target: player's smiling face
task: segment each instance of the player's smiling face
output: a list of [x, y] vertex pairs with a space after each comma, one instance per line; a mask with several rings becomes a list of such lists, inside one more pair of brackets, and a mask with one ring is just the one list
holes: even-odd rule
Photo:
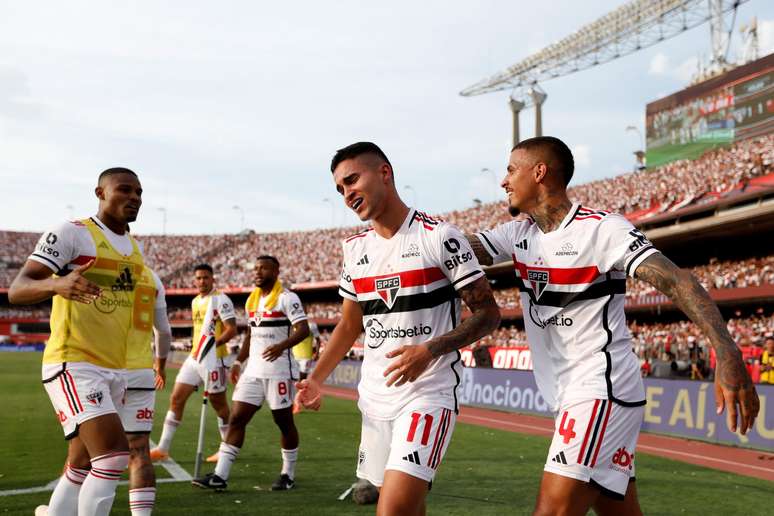
[[139, 179], [135, 176], [131, 174], [115, 174], [104, 179], [101, 185], [97, 187], [97, 194], [100, 199], [100, 211], [105, 214], [118, 221], [122, 221], [127, 223], [134, 222], [137, 218], [139, 210], [142, 204], [142, 195], [143, 191]]
[[370, 220], [378, 216], [383, 210], [383, 205], [387, 195], [387, 188], [391, 173], [389, 165], [374, 156], [365, 154], [360, 156], [342, 161], [336, 168], [333, 175], [337, 190], [343, 197], [344, 202], [347, 207], [353, 210], [362, 221]]
[[534, 172], [535, 166], [534, 160], [529, 156], [527, 152], [521, 149], [517, 149], [511, 153], [505, 177], [501, 183], [501, 187], [505, 190], [508, 201], [509, 211], [514, 217], [521, 212], [528, 212], [532, 208], [532, 204], [537, 196], [537, 188], [538, 184], [535, 180], [535, 176]]
[[207, 294], [213, 289], [214, 281], [213, 275], [209, 271], [205, 270], [195, 270], [194, 283], [200, 294]]

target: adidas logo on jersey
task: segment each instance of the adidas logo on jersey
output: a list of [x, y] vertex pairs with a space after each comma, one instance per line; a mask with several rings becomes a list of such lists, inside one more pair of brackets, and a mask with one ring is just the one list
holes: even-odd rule
[[528, 249], [527, 239], [525, 239], [518, 243], [514, 243], [514, 247], [520, 249], [527, 251]]
[[109, 249], [109, 246], [103, 241], [102, 243], [101, 241], [98, 247], [102, 249]]
[[408, 454], [401, 459], [410, 462], [414, 464], [420, 465], [421, 463], [418, 451], [414, 451], [413, 453]]
[[369, 260], [367, 254], [366, 254], [361, 257], [361, 259], [355, 264], [358, 265], [364, 265], [369, 264]]
[[555, 457], [551, 459], [553, 463], [554, 462], [566, 465], [568, 464], [565, 455], [563, 451], [559, 451], [561, 452], [555, 456]]
[[134, 291], [134, 283], [130, 268], [126, 266], [110, 289], [113, 291]]
[[124, 269], [121, 273], [116, 279], [116, 281], [110, 289], [114, 292], [119, 291], [130, 291], [134, 290], [134, 278], [132, 278], [132, 272], [128, 267], [124, 267]]

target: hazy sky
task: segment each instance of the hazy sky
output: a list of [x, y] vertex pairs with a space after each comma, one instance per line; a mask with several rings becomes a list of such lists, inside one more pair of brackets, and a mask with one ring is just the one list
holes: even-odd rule
[[[465, 99], [458, 91], [518, 61], [622, 4], [618, 1], [393, 1], [379, 5], [357, 1], [219, 2], [19, 2], [0, 0], [0, 179], [2, 186], [0, 228], [41, 231], [72, 216], [89, 216], [97, 210], [93, 190], [99, 171], [112, 166], [128, 166], [139, 173], [145, 191], [143, 208], [133, 230], [137, 233], [161, 233], [165, 207], [168, 233], [234, 232], [240, 230], [240, 206], [246, 227], [265, 232], [356, 223], [335, 192], [328, 168], [334, 150], [355, 141], [372, 140], [381, 146], [394, 164], [399, 189], [408, 203], [435, 213], [472, 206], [473, 197], [488, 201], [500, 195], [489, 167], [501, 179], [511, 141], [507, 91]], [[549, 97], [544, 107], [544, 132], [564, 139], [576, 153], [578, 183], [629, 171], [639, 138], [624, 128], [633, 124], [643, 129], [645, 103], [685, 87], [695, 67], [696, 58], [709, 52], [709, 26], [703, 25], [671, 40], [626, 58], [542, 84]], [[736, 26], [758, 15], [763, 55], [774, 49], [774, 2], [751, 0], [740, 7]], [[533, 135], [533, 110], [526, 110], [521, 117], [523, 138]], [[729, 57], [736, 57], [738, 45], [733, 45]]]

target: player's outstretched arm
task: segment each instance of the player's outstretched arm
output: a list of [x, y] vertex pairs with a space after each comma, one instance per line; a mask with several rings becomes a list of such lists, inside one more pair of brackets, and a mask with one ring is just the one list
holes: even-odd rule
[[47, 300], [57, 294], [67, 299], [89, 304], [99, 296], [101, 292], [99, 286], [84, 277], [83, 273], [93, 265], [93, 260], [72, 270], [69, 274], [61, 277], [53, 277], [51, 269], [33, 260], [28, 259], [10, 286], [8, 294], [10, 303], [23, 305], [38, 303]]
[[459, 349], [472, 343], [495, 330], [499, 325], [501, 319], [499, 310], [486, 277], [482, 277], [459, 290], [461, 297], [473, 314], [457, 327], [445, 334], [430, 340], [420, 346], [402, 346], [387, 354], [388, 358], [401, 357], [391, 364], [384, 372], [384, 376], [388, 377], [387, 385], [399, 385], [416, 380], [426, 369], [432, 360], [445, 354]]
[[469, 243], [477, 259], [481, 265], [485, 266], [489, 266], [493, 265], [493, 259], [491, 255], [487, 252], [479, 238], [473, 234], [464, 234]]
[[306, 408], [315, 410], [319, 409], [321, 401], [321, 393], [320, 386], [345, 356], [355, 342], [362, 330], [362, 309], [358, 303], [349, 299], [344, 299], [342, 306], [342, 315], [322, 353], [319, 360], [310, 376], [306, 379], [297, 383], [298, 393], [295, 400]]
[[[670, 298], [676, 306], [686, 314], [701, 330], [707, 336], [717, 355], [717, 365], [715, 379], [716, 406], [719, 414], [727, 407], [727, 426], [732, 431], [737, 431], [737, 426], [743, 435], [752, 427], [759, 410], [759, 401], [757, 393], [742, 358], [741, 352], [729, 333], [725, 322], [717, 307], [707, 292], [690, 272], [681, 269], [659, 252], [645, 259], [634, 272], [636, 277], [650, 284]], [[737, 424], [737, 412], [740, 416]]]
[[262, 354], [262, 357], [266, 360], [272, 362], [279, 358], [286, 350], [293, 347], [302, 341], [308, 336], [310, 331], [309, 329], [308, 320], [304, 319], [292, 325], [290, 335], [284, 340], [266, 348]]

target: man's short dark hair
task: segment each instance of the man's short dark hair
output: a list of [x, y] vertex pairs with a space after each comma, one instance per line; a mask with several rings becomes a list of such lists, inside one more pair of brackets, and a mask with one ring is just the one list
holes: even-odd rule
[[333, 173], [338, 165], [345, 160], [352, 159], [365, 154], [371, 154], [376, 156], [385, 161], [392, 168], [390, 161], [388, 159], [382, 150], [375, 144], [371, 142], [357, 142], [338, 150], [334, 156], [331, 163], [331, 172]]
[[125, 174], [129, 174], [138, 177], [136, 173], [128, 168], [120, 167], [110, 168], [105, 170], [101, 172], [98, 178], [98, 184], [100, 184], [103, 179], [114, 175]]
[[515, 145], [512, 150], [518, 150], [531, 151], [533, 150], [546, 151], [554, 158], [564, 177], [565, 186], [569, 184], [574, 172], [574, 159], [571, 151], [565, 143], [556, 137], [548, 136], [541, 136], [524, 140]]
[[207, 271], [212, 275], [214, 275], [214, 272], [212, 266], [206, 263], [195, 265], [194, 272], [201, 270]]
[[262, 255], [258, 257], [257, 257], [256, 261], [265, 260], [273, 262], [277, 267], [281, 266], [277, 258], [273, 256], [269, 255]]

